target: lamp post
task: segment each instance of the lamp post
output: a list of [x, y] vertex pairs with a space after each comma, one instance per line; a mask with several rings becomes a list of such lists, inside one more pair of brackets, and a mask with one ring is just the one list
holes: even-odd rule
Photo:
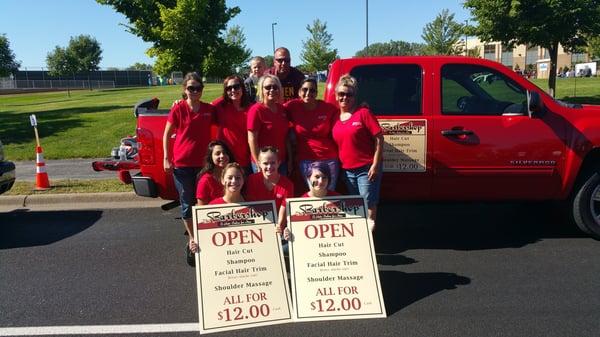
[[465, 37], [465, 56], [468, 56], [468, 42], [467, 44], [468, 39], [467, 32], [468, 27], [468, 23], [469, 19], [465, 20], [465, 31], [464, 29]]
[[368, 48], [369, 44], [368, 39], [368, 0], [366, 0], [366, 44], [365, 51], [366, 51], [365, 55], [368, 56]]
[[272, 26], [272, 39], [273, 55], [275, 52], [275, 45], [274, 30], [274, 26], [278, 24], [275, 22], [271, 24]]

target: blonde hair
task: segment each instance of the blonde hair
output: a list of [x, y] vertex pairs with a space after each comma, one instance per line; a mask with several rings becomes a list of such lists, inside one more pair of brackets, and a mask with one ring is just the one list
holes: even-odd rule
[[282, 102], [283, 100], [283, 92], [281, 83], [278, 77], [274, 75], [270, 74], [265, 74], [259, 79], [258, 84], [257, 97], [258, 95], [258, 102], [264, 104], [265, 97], [263, 94], [264, 81], [267, 79], [271, 79], [279, 89], [278, 92], [278, 102]]
[[338, 91], [340, 87], [344, 86], [352, 89], [354, 94], [356, 95], [358, 91], [358, 83], [356, 79], [349, 74], [346, 74], [341, 76], [337, 84], [336, 85], [335, 89], [336, 93]]
[[250, 64], [255, 63], [262, 64], [266, 69], [267, 65], [266, 62], [264, 58], [260, 56], [255, 56], [250, 60]]

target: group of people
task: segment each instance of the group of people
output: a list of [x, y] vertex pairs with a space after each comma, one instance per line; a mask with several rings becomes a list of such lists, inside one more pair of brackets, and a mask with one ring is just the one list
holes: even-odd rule
[[[201, 101], [204, 84], [197, 73], [189, 73], [184, 77], [182, 99], [174, 104], [169, 114], [163, 137], [164, 167], [166, 173], [172, 172], [180, 200], [183, 221], [189, 238], [186, 248], [188, 263], [193, 263], [193, 255], [199, 248], [194, 239], [191, 209], [193, 205], [232, 203], [247, 201], [274, 200], [278, 214], [277, 229], [286, 239], [286, 198], [295, 197], [294, 185], [288, 176], [296, 169], [306, 182], [308, 192], [301, 196], [320, 197], [337, 194], [335, 190], [340, 171], [349, 195], [361, 194], [367, 199], [369, 227], [374, 230], [382, 173], [382, 155], [383, 141], [382, 130], [377, 120], [366, 105], [357, 103], [358, 83], [351, 75], [343, 75], [335, 87], [337, 106], [317, 99], [317, 81], [306, 77], [292, 65], [289, 50], [280, 47], [274, 53], [274, 66], [267, 70], [263, 58], [256, 57], [251, 60], [251, 75], [245, 80], [235, 74], [224, 79], [222, 95], [210, 104]], [[218, 129], [216, 140], [211, 139], [211, 128], [214, 124]], [[174, 134], [175, 140], [171, 149], [168, 142]]]

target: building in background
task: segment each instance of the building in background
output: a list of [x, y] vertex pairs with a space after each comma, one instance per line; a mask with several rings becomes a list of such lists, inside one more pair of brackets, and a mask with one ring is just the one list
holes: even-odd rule
[[[532, 46], [518, 45], [511, 49], [506, 47], [499, 42], [483, 42], [473, 36], [467, 39], [467, 48], [470, 50], [479, 50], [479, 57], [501, 63], [514, 70], [519, 70], [524, 73], [531, 74], [538, 78], [549, 78], [550, 56], [548, 50], [544, 48], [536, 46]], [[570, 69], [574, 68], [574, 64], [590, 62], [591, 60], [587, 53], [568, 53], [559, 45], [557, 64], [557, 71], [566, 67]]]

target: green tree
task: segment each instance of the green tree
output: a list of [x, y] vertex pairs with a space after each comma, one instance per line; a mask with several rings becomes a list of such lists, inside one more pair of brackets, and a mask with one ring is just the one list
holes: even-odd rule
[[595, 59], [600, 58], [600, 35], [595, 35], [597, 36], [592, 36], [588, 37], [588, 44], [587, 51], [593, 59]]
[[[98, 66], [102, 58], [101, 56], [102, 50], [97, 40], [91, 36], [85, 35], [80, 35], [71, 38], [67, 47], [56, 46], [54, 50], [47, 54], [46, 62], [49, 70], [49, 74], [53, 76], [64, 76], [91, 71], [98, 70]], [[68, 93], [70, 97], [70, 91]]]
[[355, 56], [407, 56], [426, 55], [426, 45], [418, 43], [411, 43], [403, 41], [396, 41], [390, 40], [389, 42], [383, 43], [375, 43], [368, 46], [357, 52], [356, 52]]
[[148, 71], [152, 71], [153, 69], [153, 65], [137, 62], [132, 65], [126, 68], [126, 70]]
[[140, 37], [147, 42], [152, 42], [152, 47], [146, 52], [149, 56], [157, 58], [153, 69], [163, 76], [175, 71], [185, 72], [196, 71], [202, 74], [204, 65], [214, 61], [205, 59], [212, 57], [226, 57], [226, 55], [216, 55], [215, 51], [224, 48], [225, 41], [221, 33], [225, 30], [227, 22], [241, 11], [238, 7], [227, 8], [224, 0], [157, 0], [151, 1], [139, 0], [135, 1], [127, 0], [97, 0], [98, 3], [112, 6], [116, 11], [125, 15], [129, 21], [129, 25], [126, 25], [128, 31]]
[[17, 71], [21, 63], [15, 60], [15, 56], [13, 52], [10, 48], [10, 44], [8, 39], [3, 33], [0, 37], [0, 77], [7, 76]]
[[213, 49], [205, 60], [203, 67], [204, 72], [207, 76], [224, 77], [236, 73], [241, 69], [245, 68], [251, 56], [252, 51], [246, 47], [246, 38], [242, 28], [238, 24], [228, 29], [223, 39], [224, 43]]
[[548, 85], [551, 95], [554, 95], [556, 84], [557, 58], [559, 44], [568, 51], [572, 51], [587, 45], [587, 36], [600, 34], [600, 2], [596, 0], [500, 0], [496, 1], [480, 0], [466, 0], [464, 6], [470, 10], [478, 25], [475, 29], [476, 35], [483, 41], [499, 41], [508, 46], [513, 46], [517, 44], [540, 46], [547, 49], [550, 55], [550, 64]]
[[53, 52], [49, 52], [46, 59], [50, 74], [57, 76], [61, 76], [83, 72], [98, 70], [102, 52], [100, 45], [96, 39], [87, 35], [80, 35], [75, 37], [71, 37], [67, 47], [56, 46]]
[[303, 49], [300, 55], [301, 59], [304, 61], [305, 69], [311, 72], [326, 70], [329, 64], [339, 57], [336, 49], [331, 49], [331, 44], [333, 41], [332, 35], [327, 32], [327, 22], [322, 22], [318, 19], [315, 19], [312, 24], [306, 26], [307, 31], [311, 34], [307, 41], [303, 41]]
[[464, 52], [463, 50], [464, 46], [458, 43], [464, 30], [462, 25], [454, 20], [455, 13], [450, 13], [448, 9], [444, 9], [441, 13], [437, 15], [435, 19], [424, 27], [422, 37], [427, 44], [430, 53], [436, 55], [458, 55]]
[[265, 59], [266, 67], [269, 68], [273, 67], [274, 61], [274, 56], [272, 55], [268, 55], [263, 57]]

